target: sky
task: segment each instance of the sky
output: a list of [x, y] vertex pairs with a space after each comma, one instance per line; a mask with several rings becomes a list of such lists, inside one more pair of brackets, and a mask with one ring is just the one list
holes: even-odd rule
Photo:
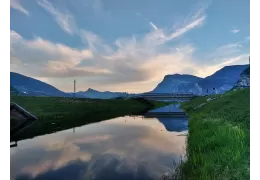
[[11, 71], [35, 78], [52, 85], [63, 91], [73, 92], [73, 80], [77, 79], [77, 91], [84, 91], [91, 88], [101, 91], [115, 91], [136, 93], [150, 91], [168, 74], [190, 74], [202, 77], [209, 76], [224, 66], [240, 64], [247, 64], [250, 50], [250, 5], [249, 0], [180, 0], [85, 0], [10, 0], [10, 63]]

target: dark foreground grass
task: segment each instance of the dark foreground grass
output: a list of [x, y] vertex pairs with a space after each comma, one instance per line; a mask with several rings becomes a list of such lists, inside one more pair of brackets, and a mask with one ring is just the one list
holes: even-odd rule
[[78, 99], [53, 97], [39, 97], [11, 96], [11, 101], [16, 103], [24, 108], [37, 117], [39, 120], [27, 128], [20, 132], [14, 136], [11, 136], [11, 140], [16, 140], [16, 141], [29, 138], [36, 136], [47, 134], [62, 130], [68, 129], [74, 127], [81, 126], [89, 123], [96, 122], [120, 116], [135, 114], [139, 114], [148, 110], [149, 109], [156, 108], [167, 104], [165, 103], [156, 103], [140, 99], [119, 100], [115, 99], [112, 100], [91, 99]]
[[[189, 102], [183, 103], [181, 107], [186, 110], [190, 117], [189, 124], [189, 133], [187, 141], [187, 161], [181, 164], [177, 172], [178, 172], [173, 179], [202, 180], [226, 180], [239, 179], [244, 180], [249, 179], [250, 175], [249, 166], [250, 168], [250, 89], [244, 89], [242, 90], [236, 90], [222, 95], [212, 96], [217, 99], [209, 101], [206, 100], [210, 97], [198, 97]], [[205, 103], [203, 106], [199, 107], [201, 103]]]

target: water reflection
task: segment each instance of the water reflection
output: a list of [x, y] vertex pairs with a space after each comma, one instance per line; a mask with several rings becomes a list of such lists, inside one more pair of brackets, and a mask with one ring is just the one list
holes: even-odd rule
[[165, 127], [167, 131], [174, 131], [179, 132], [186, 131], [188, 128], [188, 119], [184, 118], [174, 118], [174, 121], [172, 118], [168, 117], [157, 117], [157, 118]]
[[187, 131], [187, 121], [181, 120], [177, 120], [161, 118], [145, 118], [141, 116], [129, 117], [121, 117], [106, 121], [68, 130], [23, 141], [19, 141], [18, 146], [11, 149], [11, 178], [19, 180], [28, 179], [71, 179], [75, 180], [86, 179], [157, 179], [167, 172], [173, 169], [173, 160], [178, 161], [184, 153], [185, 140], [185, 136], [180, 136]]

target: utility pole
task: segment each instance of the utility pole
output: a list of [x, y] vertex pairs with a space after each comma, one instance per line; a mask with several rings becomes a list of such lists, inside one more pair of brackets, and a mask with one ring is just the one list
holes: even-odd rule
[[75, 95], [76, 91], [76, 80], [74, 80], [74, 100], [76, 95], [76, 93]]

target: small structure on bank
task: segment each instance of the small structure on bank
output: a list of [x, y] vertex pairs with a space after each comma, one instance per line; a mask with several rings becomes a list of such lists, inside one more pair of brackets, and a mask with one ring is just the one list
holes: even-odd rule
[[17, 133], [17, 132], [26, 127], [27, 127], [33, 123], [38, 120], [37, 117], [36, 117], [30, 113], [20, 106], [15, 103], [10, 102], [10, 135], [11, 137]]

